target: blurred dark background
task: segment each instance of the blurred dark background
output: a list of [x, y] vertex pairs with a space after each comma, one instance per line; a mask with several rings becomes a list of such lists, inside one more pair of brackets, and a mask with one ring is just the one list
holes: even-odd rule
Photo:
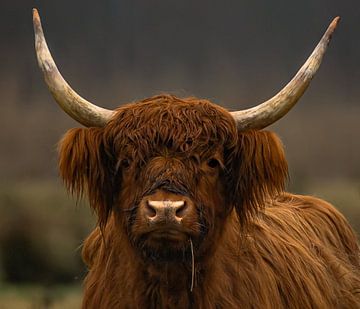
[[79, 305], [78, 287], [85, 272], [79, 257], [81, 243], [96, 222], [84, 203], [78, 203], [66, 194], [58, 178], [56, 143], [67, 130], [78, 125], [60, 110], [49, 94], [38, 69], [33, 46], [32, 7], [38, 8], [49, 47], [64, 77], [81, 95], [99, 105], [109, 108], [164, 92], [169, 92], [182, 97], [191, 96], [203, 97], [232, 110], [251, 107], [269, 98], [287, 83], [306, 59], [334, 17], [340, 15], [342, 19], [319, 71], [308, 90], [296, 107], [284, 118], [270, 128], [280, 135], [284, 143], [291, 171], [289, 190], [298, 193], [317, 195], [335, 204], [346, 216], [356, 230], [360, 233], [360, 103], [360, 4], [358, 0], [339, 1], [331, 0], [304, 1], [267, 0], [191, 1], [155, 0], [57, 1], [5, 0], [0, 3], [0, 70], [1, 120], [0, 141], [0, 308], [25, 308], [30, 303], [41, 308], [75, 308]]

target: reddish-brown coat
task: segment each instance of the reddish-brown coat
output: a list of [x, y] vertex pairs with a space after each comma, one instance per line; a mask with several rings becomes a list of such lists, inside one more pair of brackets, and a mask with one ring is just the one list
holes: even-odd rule
[[[345, 219], [335, 208], [323, 201], [312, 197], [292, 195], [284, 192], [284, 185], [287, 175], [287, 166], [282, 146], [275, 134], [264, 131], [237, 132], [233, 118], [227, 111], [205, 100], [184, 99], [163, 95], [119, 108], [114, 118], [103, 128], [73, 129], [66, 134], [60, 145], [60, 172], [69, 190], [80, 195], [86, 191], [91, 206], [98, 215], [99, 225], [86, 240], [83, 249], [83, 257], [90, 270], [85, 282], [83, 308], [326, 308], [360, 308], [360, 252], [356, 237]], [[188, 243], [183, 243], [184, 259], [173, 259], [162, 256], [161, 260], [152, 259], [142, 253], [141, 230], [145, 226], [138, 218], [136, 205], [146, 192], [150, 192], [153, 184], [166, 180], [186, 194], [197, 208], [197, 215], [190, 216], [184, 223], [194, 244], [195, 266], [195, 288], [190, 292], [192, 272], [191, 260], [188, 256]], [[220, 163], [215, 167], [207, 163], [214, 157]], [[154, 253], [162, 248], [153, 247], [150, 251]]]

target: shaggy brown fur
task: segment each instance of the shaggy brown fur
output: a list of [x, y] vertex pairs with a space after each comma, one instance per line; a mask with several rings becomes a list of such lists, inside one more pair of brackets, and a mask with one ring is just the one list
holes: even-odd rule
[[[281, 143], [273, 133], [262, 131], [237, 132], [233, 119], [227, 111], [207, 101], [191, 98], [182, 100], [172, 96], [162, 95], [119, 108], [115, 117], [103, 128], [73, 129], [66, 134], [60, 145], [60, 172], [69, 190], [79, 196], [86, 192], [91, 206], [98, 215], [99, 225], [86, 240], [83, 249], [83, 257], [90, 270], [85, 282], [84, 308], [324, 308], [360, 308], [360, 252], [356, 237], [344, 217], [326, 202], [311, 197], [291, 195], [283, 192], [287, 173], [287, 166]], [[139, 213], [139, 205], [144, 198], [161, 189], [186, 198], [195, 205], [196, 211], [183, 220], [184, 232], [194, 245], [195, 273], [192, 272], [190, 241], [184, 241], [174, 247], [165, 242], [155, 245], [148, 241], [145, 224]], [[195, 279], [194, 290], [190, 289], [193, 274]]]

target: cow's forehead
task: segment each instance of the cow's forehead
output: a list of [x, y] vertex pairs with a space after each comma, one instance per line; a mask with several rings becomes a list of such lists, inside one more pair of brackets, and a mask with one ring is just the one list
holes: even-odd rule
[[170, 122], [168, 123], [177, 122], [181, 123], [192, 122], [200, 125], [208, 118], [212, 120], [216, 124], [216, 120], [222, 121], [226, 120], [232, 122], [230, 114], [223, 108], [205, 99], [189, 98], [181, 99], [174, 96], [166, 95], [161, 95], [123, 106], [118, 109], [117, 117], [119, 121], [128, 121], [128, 125], [138, 125], [140, 120], [143, 123], [151, 123], [157, 121]]
[[151, 144], [155, 147], [161, 144], [174, 144], [174, 147], [179, 147], [184, 144], [192, 145], [196, 148], [223, 144], [233, 139], [236, 135], [236, 127], [232, 116], [223, 108], [208, 101], [194, 98], [180, 99], [176, 97], [167, 95], [162, 95], [120, 107], [112, 121], [107, 126], [107, 132], [116, 142], [120, 143], [126, 140], [127, 142], [139, 146], [143, 144]]

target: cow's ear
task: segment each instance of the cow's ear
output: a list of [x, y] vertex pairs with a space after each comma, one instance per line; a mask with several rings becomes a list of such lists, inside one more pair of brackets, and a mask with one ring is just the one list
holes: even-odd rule
[[60, 174], [69, 192], [81, 198], [85, 192], [88, 197], [90, 205], [97, 214], [100, 225], [105, 225], [112, 206], [112, 188], [113, 178], [112, 174], [113, 168], [112, 160], [107, 153], [105, 148], [102, 128], [76, 128], [68, 131], [59, 144], [59, 166]]
[[235, 207], [238, 215], [241, 222], [245, 223], [249, 218], [256, 213], [259, 208], [263, 207], [267, 199], [274, 197], [283, 191], [288, 175], [288, 170], [283, 148], [281, 141], [274, 133], [266, 131], [252, 131], [238, 132], [238, 140], [234, 149], [230, 152], [229, 157], [230, 163], [227, 168], [229, 180], [228, 188], [232, 191], [229, 193], [230, 201]]

